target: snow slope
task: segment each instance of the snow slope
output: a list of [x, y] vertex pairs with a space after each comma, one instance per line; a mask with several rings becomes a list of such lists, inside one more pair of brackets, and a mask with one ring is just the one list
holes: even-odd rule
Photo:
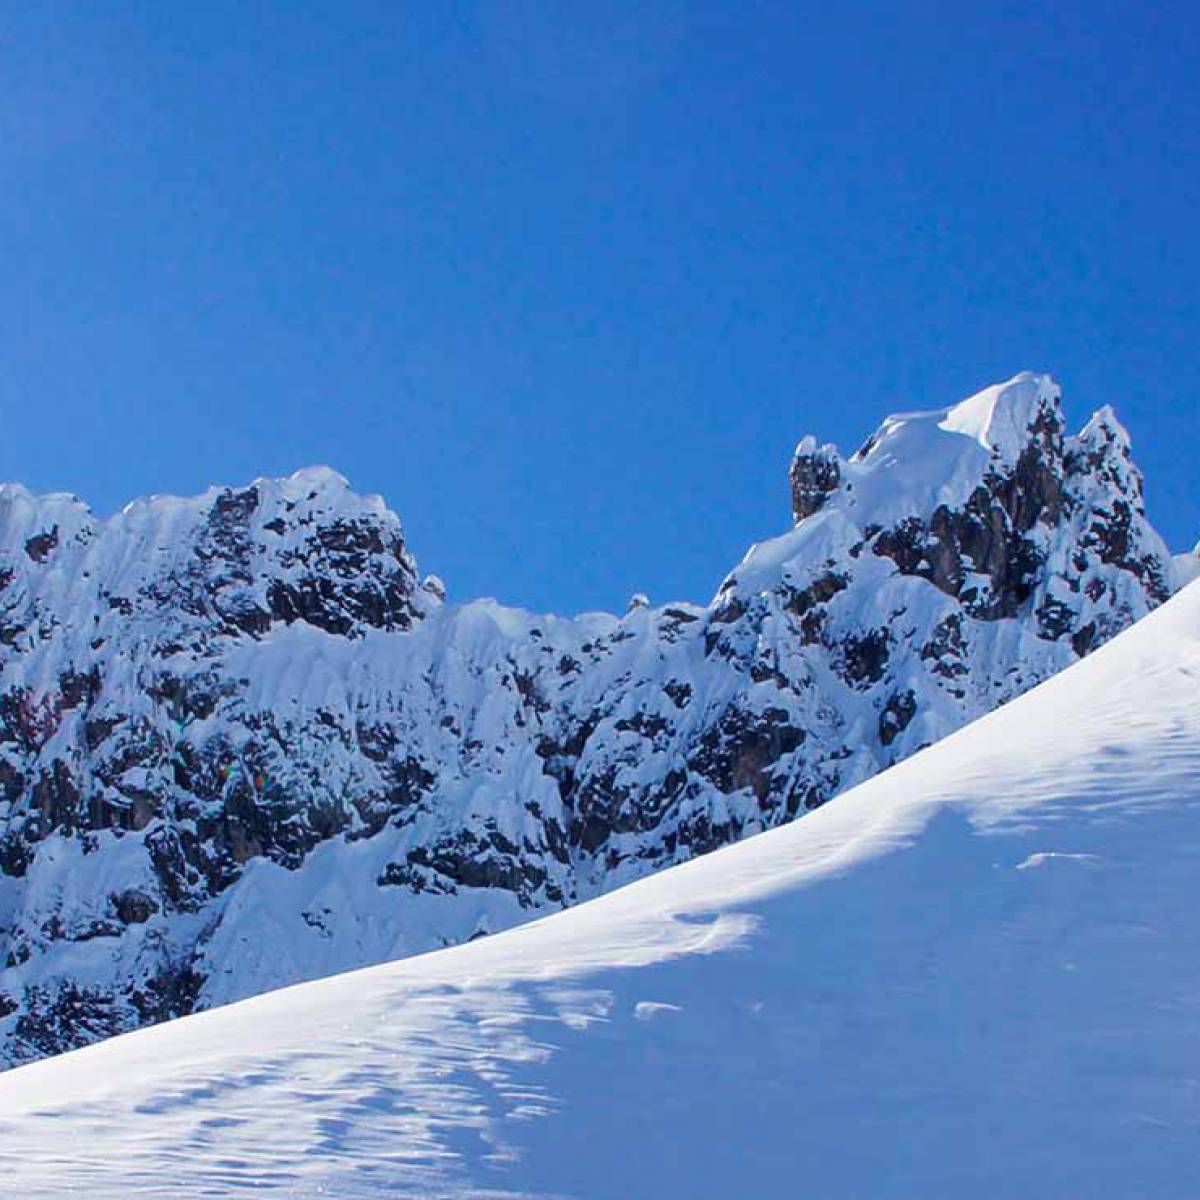
[[1200, 840], [1200, 589], [1192, 585], [1117, 639], [1045, 684], [795, 822], [519, 929], [426, 956], [307, 984], [114, 1039], [0, 1076], [0, 1161], [14, 1195], [33, 1197], [374, 1196], [550, 1197], [1006, 1197], [1193, 1198], [1200, 1173], [1200, 924], [1194, 915]]

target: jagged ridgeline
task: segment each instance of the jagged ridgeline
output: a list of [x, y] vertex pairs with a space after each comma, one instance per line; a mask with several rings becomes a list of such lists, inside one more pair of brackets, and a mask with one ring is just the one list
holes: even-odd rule
[[1190, 556], [1174, 561], [1148, 524], [1126, 434], [1108, 409], [1067, 437], [1055, 384], [1045, 376], [1023, 375], [943, 411], [890, 417], [852, 458], [805, 438], [791, 466], [794, 529], [751, 549], [708, 606], [633, 604], [624, 616], [543, 617], [484, 601], [451, 607], [437, 579], [420, 580], [395, 515], [323, 468], [185, 499], [155, 496], [101, 522], [76, 498], [0, 488], [0, 1062], [15, 1063], [280, 985], [469, 938], [528, 918], [798, 816], [1063, 668], [1162, 602], [1194, 566]]

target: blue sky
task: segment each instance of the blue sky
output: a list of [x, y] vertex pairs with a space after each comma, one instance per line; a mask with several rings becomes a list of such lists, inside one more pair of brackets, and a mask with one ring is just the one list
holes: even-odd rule
[[788, 526], [787, 459], [805, 431], [853, 449], [888, 410], [942, 405], [1026, 367], [1055, 373], [1073, 423], [1111, 402], [1133, 434], [1155, 522], [1177, 550], [1199, 536], [1200, 282], [1200, 10], [1193, 4], [829, 4], [490, 0], [471, 3], [214, 3], [12, 4], [0, 17], [0, 475], [42, 490], [74, 490], [103, 513], [146, 491], [189, 492], [326, 461], [399, 511], [423, 569], [444, 575], [453, 599], [482, 595], [558, 611], [621, 606], [631, 591], [704, 601], [749, 544]]

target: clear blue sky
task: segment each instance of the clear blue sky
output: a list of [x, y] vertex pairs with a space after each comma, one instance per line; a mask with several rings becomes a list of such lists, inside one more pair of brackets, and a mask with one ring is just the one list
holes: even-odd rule
[[102, 514], [147, 491], [189, 492], [326, 461], [399, 511], [424, 570], [442, 573], [455, 600], [482, 594], [541, 608], [621, 607], [631, 591], [704, 601], [749, 543], [787, 528], [786, 464], [795, 441], [808, 430], [852, 449], [888, 409], [939, 406], [1024, 368], [1051, 370], [1063, 384], [1072, 421], [1111, 401], [1133, 433], [1155, 521], [1177, 550], [1200, 536], [1200, 8], [1193, 3], [927, 4], [498, 0], [475, 3], [31, 3], [0, 13], [0, 476], [82, 495]]

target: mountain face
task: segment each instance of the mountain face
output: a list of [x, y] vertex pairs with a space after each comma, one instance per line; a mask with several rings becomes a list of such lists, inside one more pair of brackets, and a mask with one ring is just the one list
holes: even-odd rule
[[806, 437], [790, 467], [795, 528], [750, 550], [707, 607], [632, 602], [626, 615], [540, 616], [482, 601], [451, 607], [437, 578], [420, 579], [395, 516], [324, 468], [189, 499], [153, 497], [101, 522], [73, 497], [0, 490], [0, 1060], [20, 1062], [269, 988], [468, 939], [560, 907], [798, 816], [1049, 677], [1157, 606], [1193, 571], [1190, 555], [1174, 561], [1148, 523], [1127, 436], [1108, 408], [1068, 437], [1053, 381], [1026, 373], [943, 411], [893, 416], [849, 459]]
[[353, 1200], [662, 1200], [794, 1200], [800, 1188], [816, 1197], [1141, 1200], [1193, 1200], [1196, 1190], [1196, 1079], [1200, 1077], [1200, 926], [1195, 919], [1200, 803], [1200, 586], [1190, 587], [1108, 644], [1029, 693], [794, 822], [496, 936], [275, 992], [0, 1075], [0, 1168], [9, 1196], [34, 1200], [176, 1200], [258, 1197]]

